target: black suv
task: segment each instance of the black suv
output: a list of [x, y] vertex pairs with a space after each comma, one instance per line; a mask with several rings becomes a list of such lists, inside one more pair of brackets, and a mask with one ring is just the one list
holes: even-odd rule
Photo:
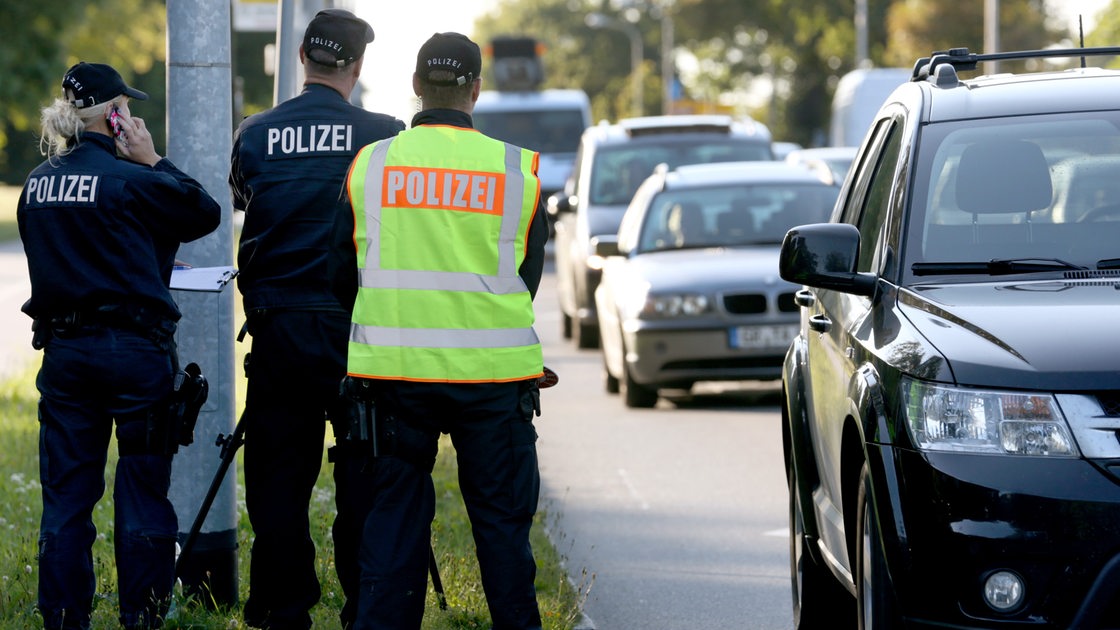
[[[801, 328], [784, 362], [783, 437], [789, 486], [791, 571], [795, 620], [798, 628], [1120, 628], [1120, 72], [1085, 66], [1085, 58], [1120, 54], [1120, 48], [1033, 51], [979, 55], [957, 48], [917, 61], [912, 77], [885, 101], [867, 133], [829, 223], [799, 226], [787, 232], [780, 258], [780, 276], [800, 285]], [[984, 61], [1071, 57], [1071, 70], [960, 78]]]
[[557, 288], [562, 317], [562, 332], [565, 339], [573, 338], [579, 348], [594, 348], [599, 345], [598, 322], [593, 293], [601, 276], [603, 260], [592, 251], [591, 240], [594, 236], [616, 234], [625, 210], [639, 186], [660, 163], [674, 169], [681, 164], [766, 160], [772, 160], [771, 135], [765, 126], [751, 119], [736, 120], [724, 115], [673, 115], [624, 119], [615, 124], [601, 124], [586, 129], [582, 134], [572, 173], [563, 192], [548, 198], [548, 212], [554, 221]]

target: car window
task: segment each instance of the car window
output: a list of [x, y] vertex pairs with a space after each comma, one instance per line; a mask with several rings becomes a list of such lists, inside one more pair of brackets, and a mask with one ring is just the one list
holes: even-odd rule
[[786, 232], [793, 226], [826, 221], [838, 194], [838, 188], [821, 184], [776, 184], [769, 185], [709, 187], [666, 191], [652, 197], [641, 228], [638, 249], [643, 251], [770, 244], [780, 244]]
[[887, 130], [887, 136], [879, 161], [871, 178], [862, 210], [856, 224], [860, 232], [860, 249], [857, 265], [857, 272], [878, 271], [877, 258], [881, 241], [887, 233], [885, 222], [888, 212], [896, 169], [902, 144], [899, 124], [892, 124]]
[[638, 187], [653, 171], [658, 164], [665, 163], [671, 168], [686, 164], [737, 161], [771, 160], [769, 145], [765, 143], [722, 138], [699, 141], [694, 138], [684, 143], [679, 139], [658, 143], [647, 141], [600, 147], [596, 153], [592, 167], [590, 187], [590, 203], [605, 205], [628, 204]]
[[1120, 146], [1120, 116], [1114, 111], [985, 121], [983, 125], [956, 122], [931, 125], [923, 132], [923, 159], [918, 162], [908, 238], [918, 245], [907, 249], [908, 263], [986, 261], [996, 258], [1052, 258], [1090, 267], [1099, 260], [1120, 257]]
[[472, 117], [475, 128], [489, 136], [534, 151], [548, 153], [574, 153], [584, 128], [581, 110], [496, 111], [487, 111], [481, 112], [476, 109]]

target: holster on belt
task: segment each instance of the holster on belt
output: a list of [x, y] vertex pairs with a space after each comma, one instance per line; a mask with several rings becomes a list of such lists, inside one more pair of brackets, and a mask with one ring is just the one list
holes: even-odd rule
[[[173, 389], [166, 399], [149, 410], [145, 422], [119, 423], [117, 431], [118, 445], [121, 455], [172, 455], [178, 452], [179, 447], [191, 445], [194, 440], [194, 431], [200, 409], [208, 397], [208, 383], [197, 364], [191, 363], [174, 375]], [[143, 424], [143, 434], [138, 431]]]
[[377, 411], [372, 389], [368, 380], [347, 376], [341, 381], [340, 390], [341, 414], [344, 421], [339, 424], [345, 427], [346, 434], [338, 437], [340, 444], [348, 445], [349, 450], [357, 450], [374, 458], [381, 456], [381, 443]]
[[188, 446], [194, 442], [194, 431], [201, 408], [208, 398], [208, 382], [198, 365], [192, 362], [175, 374], [167, 415], [171, 431], [166, 442], [171, 453], [177, 452], [178, 446]]

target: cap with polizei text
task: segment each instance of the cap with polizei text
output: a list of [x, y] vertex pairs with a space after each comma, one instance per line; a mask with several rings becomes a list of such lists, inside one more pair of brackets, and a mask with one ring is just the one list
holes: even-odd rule
[[79, 62], [68, 69], [62, 80], [63, 94], [71, 93], [68, 99], [76, 108], [85, 108], [110, 101], [119, 96], [124, 95], [139, 100], [148, 100], [148, 95], [144, 92], [127, 86], [120, 74], [112, 67], [106, 64]]
[[343, 9], [330, 8], [319, 11], [308, 24], [303, 41], [304, 52], [308, 59], [319, 64], [341, 68], [351, 64], [364, 54], [366, 45], [374, 40], [374, 32], [371, 26], [351, 12]]
[[[452, 32], [434, 34], [422, 46], [418, 53], [415, 72], [420, 79], [429, 84], [446, 86], [463, 85], [481, 77], [481, 51], [478, 45], [464, 35]], [[434, 71], [446, 71], [453, 74], [454, 78], [442, 80], [432, 79], [430, 75]]]

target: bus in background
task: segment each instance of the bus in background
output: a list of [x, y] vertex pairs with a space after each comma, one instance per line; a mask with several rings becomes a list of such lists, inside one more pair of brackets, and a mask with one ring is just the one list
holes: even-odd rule
[[498, 37], [487, 48], [492, 58], [490, 74], [498, 89], [482, 91], [474, 108], [473, 119], [475, 128], [489, 136], [538, 152], [540, 156], [539, 173], [542, 199], [561, 190], [570, 174], [582, 132], [592, 124], [590, 103], [586, 93], [577, 89], [539, 89], [545, 80], [540, 45], [535, 39], [526, 37]]

